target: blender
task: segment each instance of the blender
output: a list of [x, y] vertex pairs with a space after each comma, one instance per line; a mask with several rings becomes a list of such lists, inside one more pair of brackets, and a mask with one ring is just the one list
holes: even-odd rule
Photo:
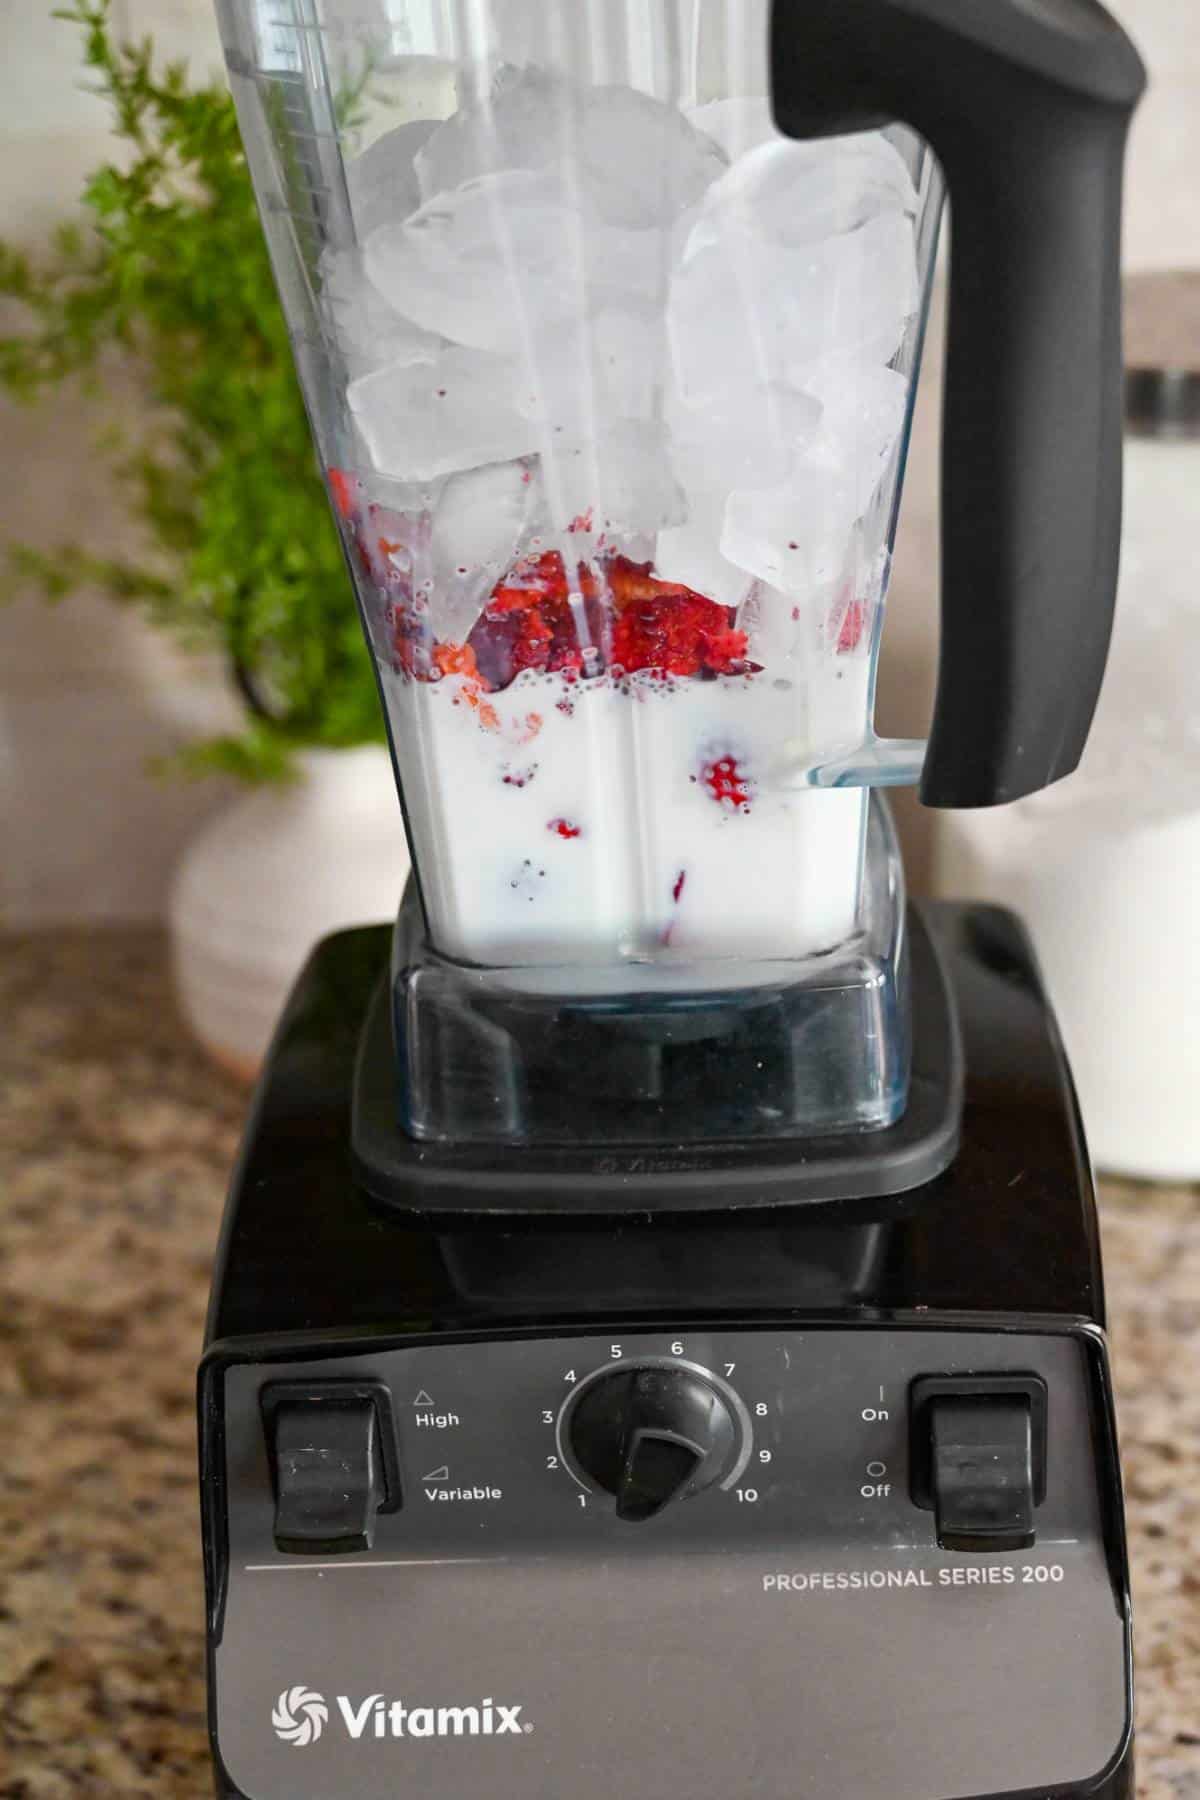
[[[977, 807], [1023, 796], [1071, 772], [1088, 731], [1109, 639], [1120, 516], [1119, 206], [1125, 129], [1145, 78], [1127, 38], [1090, 0], [219, 0], [223, 42], [261, 213], [388, 726], [414, 874], [394, 930], [329, 939], [298, 982], [264, 1072], [226, 1215], [200, 1387], [212, 1736], [221, 1795], [541, 1794], [945, 1796], [1132, 1793], [1128, 1600], [1091, 1175], [1056, 1030], [1020, 926], [996, 909], [910, 905], [883, 789], [917, 781], [928, 804]], [[929, 743], [882, 739], [873, 728], [875, 677], [924, 323], [946, 186], [952, 202], [940, 678]]]

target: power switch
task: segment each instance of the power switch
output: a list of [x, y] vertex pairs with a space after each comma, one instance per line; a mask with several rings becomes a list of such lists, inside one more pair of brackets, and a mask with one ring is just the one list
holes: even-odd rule
[[937, 1539], [942, 1548], [975, 1553], [1022, 1549], [1035, 1543], [1035, 1509], [1044, 1500], [1046, 1480], [1046, 1388], [1040, 1376], [922, 1377], [911, 1390], [911, 1441], [912, 1497], [917, 1505], [935, 1512]]
[[371, 1548], [377, 1514], [398, 1509], [400, 1496], [394, 1427], [388, 1390], [380, 1383], [320, 1382], [308, 1384], [276, 1383], [263, 1390], [261, 1402], [275, 1497], [274, 1536], [278, 1549], [289, 1554], [339, 1554]]

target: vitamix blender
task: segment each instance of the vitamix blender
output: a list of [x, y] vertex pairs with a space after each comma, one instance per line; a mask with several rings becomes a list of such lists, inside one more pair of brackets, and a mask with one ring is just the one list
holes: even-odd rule
[[[387, 717], [415, 873], [395, 927], [325, 942], [296, 986], [262, 1079], [222, 1237], [200, 1393], [212, 1737], [222, 1796], [578, 1800], [874, 1800], [1132, 1794], [1128, 1595], [1092, 1184], [1068, 1070], [1020, 925], [989, 908], [910, 906], [881, 788], [918, 780], [930, 805], [990, 805], [1068, 775], [1086, 737], [1107, 649], [1120, 532], [1119, 216], [1124, 137], [1144, 76], [1127, 38], [1092, 0], [510, 0], [220, 0], [224, 43], [260, 207]], [[945, 175], [952, 202], [940, 681], [930, 743], [879, 739], [872, 724], [876, 661]]]

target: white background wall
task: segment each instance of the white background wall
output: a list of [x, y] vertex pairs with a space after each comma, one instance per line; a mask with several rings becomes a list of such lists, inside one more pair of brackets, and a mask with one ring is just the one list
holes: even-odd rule
[[[225, 797], [219, 784], [166, 782], [147, 771], [148, 760], [231, 713], [219, 670], [182, 659], [158, 637], [93, 595], [51, 610], [29, 597], [0, 610], [0, 926], [151, 917], [160, 911], [171, 865], [190, 830]], [[9, 0], [0, 6], [0, 236], [34, 243], [74, 205], [83, 176], [108, 154], [106, 109], [80, 86], [76, 31], [49, 16], [52, 0]], [[1140, 42], [1155, 83], [1134, 131], [1128, 207], [1127, 263], [1136, 270], [1200, 265], [1200, 17], [1190, 0], [1109, 0]], [[60, 395], [33, 413], [0, 400], [0, 542], [15, 536], [47, 544], [71, 535], [107, 547], [122, 541], [120, 512], [93, 449], [105, 408]], [[928, 717], [935, 638], [937, 353], [933, 342], [920, 407], [888, 627], [881, 714], [885, 729], [919, 734]], [[164, 51], [213, 67], [219, 59], [210, 0], [117, 0], [117, 24], [132, 32], [151, 30]], [[915, 806], [904, 804], [903, 822], [915, 875], [923, 871], [928, 822]]]

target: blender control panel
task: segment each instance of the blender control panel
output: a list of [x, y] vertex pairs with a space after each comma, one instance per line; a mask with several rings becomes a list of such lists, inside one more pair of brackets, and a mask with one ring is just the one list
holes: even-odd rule
[[[318, 1793], [395, 1794], [399, 1757], [416, 1792], [597, 1796], [606, 1793], [605, 1716], [639, 1767], [638, 1800], [738, 1792], [746, 1757], [774, 1759], [746, 1792], [792, 1798], [799, 1749], [835, 1759], [843, 1774], [818, 1794], [995, 1794], [1099, 1771], [1116, 1750], [1112, 1722], [1125, 1716], [1127, 1640], [1105, 1545], [1102, 1496], [1110, 1451], [1092, 1396], [1097, 1341], [1077, 1336], [919, 1330], [680, 1329], [406, 1345], [343, 1358], [229, 1367], [223, 1372], [227, 1566], [215, 1667], [219, 1745], [238, 1794]], [[305, 1693], [325, 1712], [301, 1759]], [[863, 1747], [882, 1732], [897, 1752], [882, 1764]], [[966, 1767], [985, 1745], [1002, 1780]], [[663, 1744], [688, 1745], [685, 1781]], [[836, 1707], [819, 1699], [829, 1682], [850, 1684]], [[1054, 1731], [1038, 1736], [1051, 1693]], [[971, 1732], [953, 1722], [968, 1707]]]
[[225, 1378], [231, 1541], [257, 1557], [326, 1557], [454, 1545], [577, 1549], [591, 1541], [653, 1551], [664, 1543], [731, 1549], [804, 1532], [909, 1548], [944, 1547], [966, 1553], [1027, 1547], [1096, 1531], [1095, 1491], [1078, 1345], [1066, 1338], [1022, 1339], [975, 1333], [677, 1331], [413, 1347], [344, 1361], [232, 1368]]

